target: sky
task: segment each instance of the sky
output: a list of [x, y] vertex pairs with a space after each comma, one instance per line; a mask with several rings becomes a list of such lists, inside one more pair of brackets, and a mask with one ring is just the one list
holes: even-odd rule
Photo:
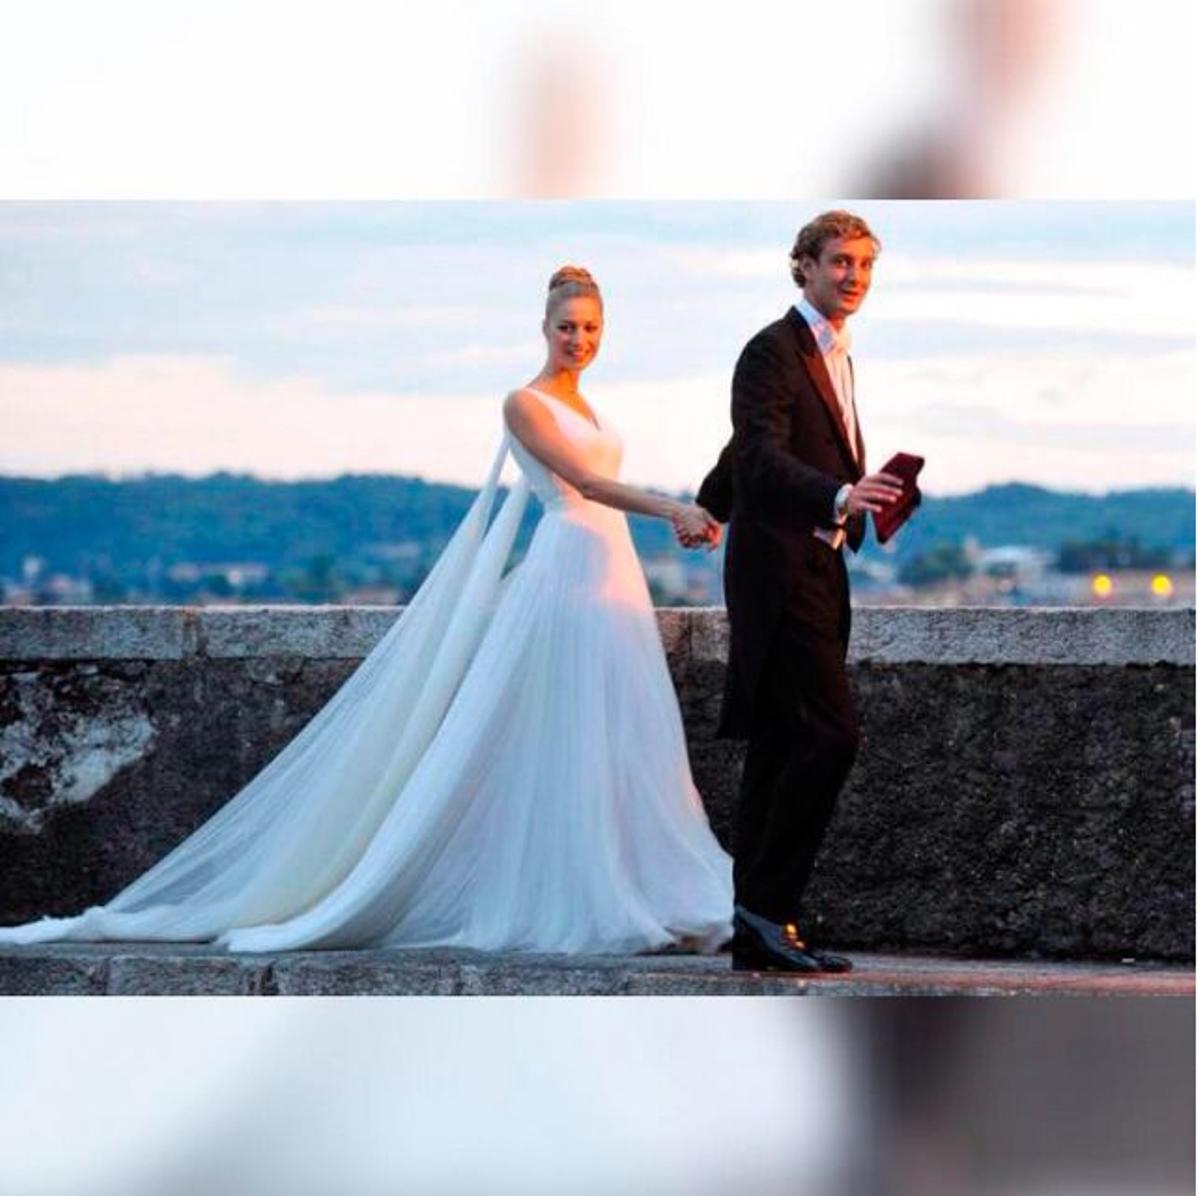
[[587, 265], [605, 290], [606, 328], [599, 356], [580, 389], [624, 435], [626, 480], [673, 490], [695, 489], [729, 432], [729, 379], [742, 344], [796, 299], [786, 255], [797, 227], [822, 208], [852, 204], [884, 242], [872, 291], [851, 324], [859, 412], [872, 469], [899, 449], [926, 456], [925, 490], [948, 495], [1012, 480], [1090, 492], [1194, 483], [1194, 213], [1188, 202], [859, 201], [737, 201], [13, 202], [0, 204], [0, 470], [11, 475], [247, 472], [266, 478], [332, 477], [344, 473], [395, 473], [476, 486], [485, 474], [499, 436], [502, 396], [535, 376], [544, 361], [540, 325], [546, 280], [565, 261]]

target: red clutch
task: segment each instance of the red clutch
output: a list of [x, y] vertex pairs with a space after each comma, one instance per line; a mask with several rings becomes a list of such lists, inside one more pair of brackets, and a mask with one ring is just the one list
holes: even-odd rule
[[888, 473], [900, 479], [903, 485], [901, 496], [894, 502], [884, 507], [881, 512], [872, 513], [878, 542], [885, 544], [907, 520], [920, 503], [921, 493], [917, 485], [917, 476], [925, 463], [922, 457], [905, 453], [897, 453], [878, 471]]

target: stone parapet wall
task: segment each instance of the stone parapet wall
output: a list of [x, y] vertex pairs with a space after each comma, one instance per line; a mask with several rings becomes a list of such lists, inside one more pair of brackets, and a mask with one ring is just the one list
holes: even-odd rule
[[[857, 609], [850, 665], [863, 723], [861, 752], [838, 808], [813, 882], [808, 916], [830, 940], [847, 947], [1088, 958], [1192, 958], [1194, 935], [1194, 610]], [[73, 912], [108, 897], [156, 860], [243, 785], [306, 723], [390, 625], [398, 611], [379, 607], [0, 608], [0, 923]], [[743, 748], [714, 736], [728, 641], [724, 611], [667, 609], [657, 615], [685, 719], [695, 778], [718, 835], [727, 842]]]
[[[0, 661], [137, 660], [225, 659], [284, 656], [320, 659], [361, 659], [387, 630], [402, 608], [371, 606], [208, 606], [0, 607]], [[897, 608], [856, 609], [850, 649], [851, 662], [957, 664], [1195, 665], [1195, 613], [1193, 609], [1013, 608]], [[729, 643], [724, 608], [659, 608], [656, 613], [668, 652], [724, 661]]]

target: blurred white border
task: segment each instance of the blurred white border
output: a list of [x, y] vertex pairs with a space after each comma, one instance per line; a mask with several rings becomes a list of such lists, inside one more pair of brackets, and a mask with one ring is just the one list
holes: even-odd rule
[[448, 0], [440, 5], [361, 0], [39, 0], [6, 0], [0, 56], [0, 196], [11, 198], [426, 198], [539, 196], [791, 198], [835, 194], [864, 196], [913, 143], [929, 137], [968, 163], [976, 194], [1037, 198], [1189, 198], [1196, 190], [1195, 4], [1187, 0], [943, 0], [748, 0], [716, 10], [674, 0], [612, 0], [587, 8], [546, 0]]
[[361, 1193], [617, 1193], [825, 1196], [842, 1188], [838, 1173], [860, 1144], [855, 1114], [859, 1106], [834, 1004], [780, 1000], [499, 998], [45, 999], [8, 999], [0, 1011], [0, 1192], [17, 1196], [120, 1196]]

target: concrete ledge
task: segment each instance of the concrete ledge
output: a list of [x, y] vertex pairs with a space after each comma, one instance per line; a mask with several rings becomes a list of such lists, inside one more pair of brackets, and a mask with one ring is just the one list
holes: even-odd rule
[[413, 995], [418, 996], [997, 996], [1034, 995], [1127, 996], [1195, 996], [1194, 972], [1188, 967], [1144, 963], [1112, 964], [978, 960], [912, 955], [854, 954], [855, 970], [848, 974], [808, 977], [733, 972], [728, 956], [653, 955], [620, 957], [531, 956], [442, 951], [333, 951], [270, 955], [231, 955], [206, 948], [148, 944], [65, 945], [0, 949], [0, 995], [243, 996]]
[[1079, 608], [964, 608], [960, 609], [876, 608], [856, 611], [850, 659], [880, 663], [993, 664], [1148, 665], [1162, 663], [1191, 666], [1195, 663], [1195, 613], [1193, 609], [1163, 610]]
[[[212, 606], [200, 608], [132, 606], [103, 607], [0, 607], [0, 660], [177, 660], [189, 657], [216, 659], [297, 656], [327, 659], [361, 659], [382, 636], [403, 608], [326, 606]], [[971, 608], [942, 609], [894, 607], [856, 609], [850, 651], [851, 662], [953, 664], [1068, 664], [1081, 665], [1168, 664], [1195, 665], [1195, 609]], [[664, 608], [656, 613], [668, 653], [684, 652], [697, 662], [724, 662], [728, 653], [728, 631], [724, 608]]]
[[197, 612], [186, 608], [124, 606], [98, 607], [0, 607], [0, 658], [11, 660], [79, 660], [102, 659], [127, 660], [177, 660], [195, 652]]

